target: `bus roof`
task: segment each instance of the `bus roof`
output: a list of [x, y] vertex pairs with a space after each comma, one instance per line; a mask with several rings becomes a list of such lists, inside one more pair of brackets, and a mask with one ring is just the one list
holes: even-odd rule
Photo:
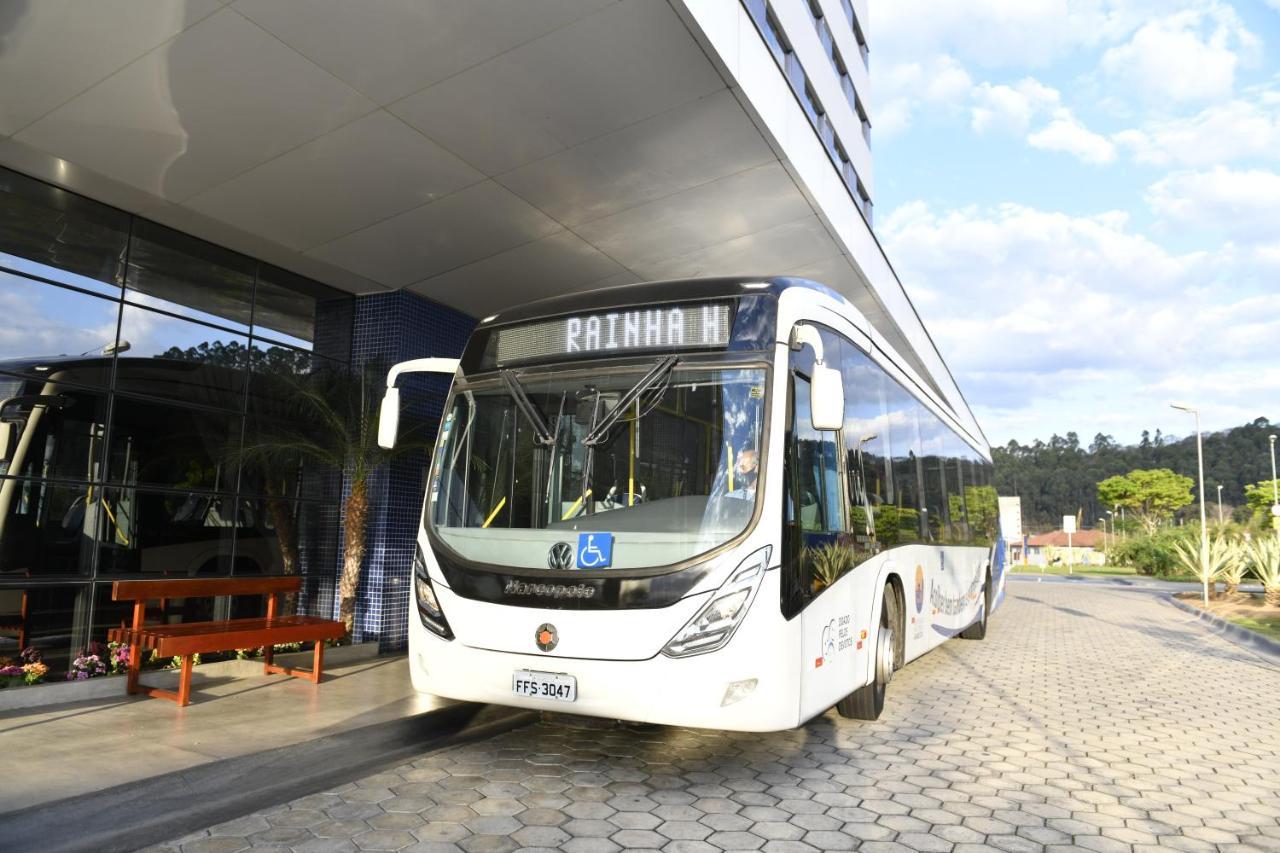
[[833, 289], [811, 280], [791, 277], [767, 276], [763, 277], [719, 277], [671, 280], [621, 285], [573, 294], [547, 298], [512, 307], [482, 320], [477, 329], [581, 312], [596, 311], [617, 307], [714, 299], [767, 293], [778, 294], [788, 289], [801, 288], [816, 290], [852, 307], [852, 303]]

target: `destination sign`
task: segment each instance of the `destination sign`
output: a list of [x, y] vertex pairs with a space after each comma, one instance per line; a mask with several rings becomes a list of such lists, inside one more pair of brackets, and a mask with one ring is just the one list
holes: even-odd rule
[[723, 348], [729, 341], [731, 305], [728, 301], [616, 310], [570, 316], [495, 331], [497, 365], [561, 357], [583, 357], [635, 351]]

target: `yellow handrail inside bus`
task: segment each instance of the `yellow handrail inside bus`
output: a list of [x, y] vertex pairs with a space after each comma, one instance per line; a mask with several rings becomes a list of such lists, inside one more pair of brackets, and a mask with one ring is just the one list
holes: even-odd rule
[[727, 473], [727, 492], [733, 492], [734, 488], [734, 463], [733, 450], [730, 443], [726, 441]]
[[571, 506], [564, 514], [562, 517], [562, 521], [567, 520], [574, 515], [585, 499], [589, 497], [592, 493], [592, 489], [588, 488]]
[[[121, 528], [115, 516], [111, 511], [105, 499], [99, 497], [95, 501], [100, 504], [114, 527], [122, 545], [129, 546], [130, 542], [128, 536]], [[93, 495], [93, 487], [91, 486], [88, 491], [86, 499], [86, 512], [92, 507], [95, 502]]]
[[508, 499], [504, 496], [501, 499], [491, 512], [484, 522], [481, 528], [488, 528], [492, 522], [505, 505]]
[[636, 422], [633, 418], [630, 423], [629, 431], [628, 464], [628, 480], [627, 507], [633, 506], [634, 490], [634, 475], [636, 440]]

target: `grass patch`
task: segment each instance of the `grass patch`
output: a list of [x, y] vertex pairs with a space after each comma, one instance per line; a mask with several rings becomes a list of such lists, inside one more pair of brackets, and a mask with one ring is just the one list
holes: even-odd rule
[[1227, 617], [1233, 623], [1272, 639], [1280, 641], [1280, 616], [1272, 618], [1254, 618], [1242, 616]]
[[[1137, 575], [1136, 570], [1131, 567], [1121, 566], [1082, 566], [1078, 565], [1073, 567], [1071, 574], [1086, 576], [1122, 576], [1127, 577]], [[1065, 564], [1042, 567], [1035, 565], [1019, 565], [1011, 566], [1010, 572], [1018, 574], [1064, 576], [1068, 575], [1068, 568]]]

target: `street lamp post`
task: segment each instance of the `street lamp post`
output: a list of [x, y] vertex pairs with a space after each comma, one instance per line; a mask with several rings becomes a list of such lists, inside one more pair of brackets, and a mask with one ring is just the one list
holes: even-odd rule
[[1099, 517], [1098, 521], [1102, 524], [1102, 531], [1104, 535], [1104, 555], [1107, 547], [1107, 541], [1106, 518], [1104, 517]]
[[1223, 512], [1222, 495], [1223, 485], [1218, 483], [1217, 488], [1218, 518], [1219, 527], [1223, 527]]
[[1280, 536], [1280, 482], [1277, 482], [1276, 465], [1276, 458], [1275, 451], [1277, 436], [1273, 433], [1269, 437], [1273, 492], [1273, 503], [1271, 508], [1273, 527], [1276, 531], [1278, 536]]
[[1194, 415], [1196, 429], [1199, 488], [1199, 503], [1201, 527], [1201, 570], [1203, 585], [1203, 607], [1208, 610], [1209, 590], [1209, 580], [1207, 572], [1209, 560], [1204, 487], [1202, 437], [1200, 426], [1199, 410], [1184, 403], [1171, 403], [1171, 407]]
[[1106, 513], [1110, 520], [1111, 536], [1111, 543], [1113, 547], [1118, 543], [1116, 532], [1116, 518], [1114, 512], [1111, 510], [1107, 510]]

